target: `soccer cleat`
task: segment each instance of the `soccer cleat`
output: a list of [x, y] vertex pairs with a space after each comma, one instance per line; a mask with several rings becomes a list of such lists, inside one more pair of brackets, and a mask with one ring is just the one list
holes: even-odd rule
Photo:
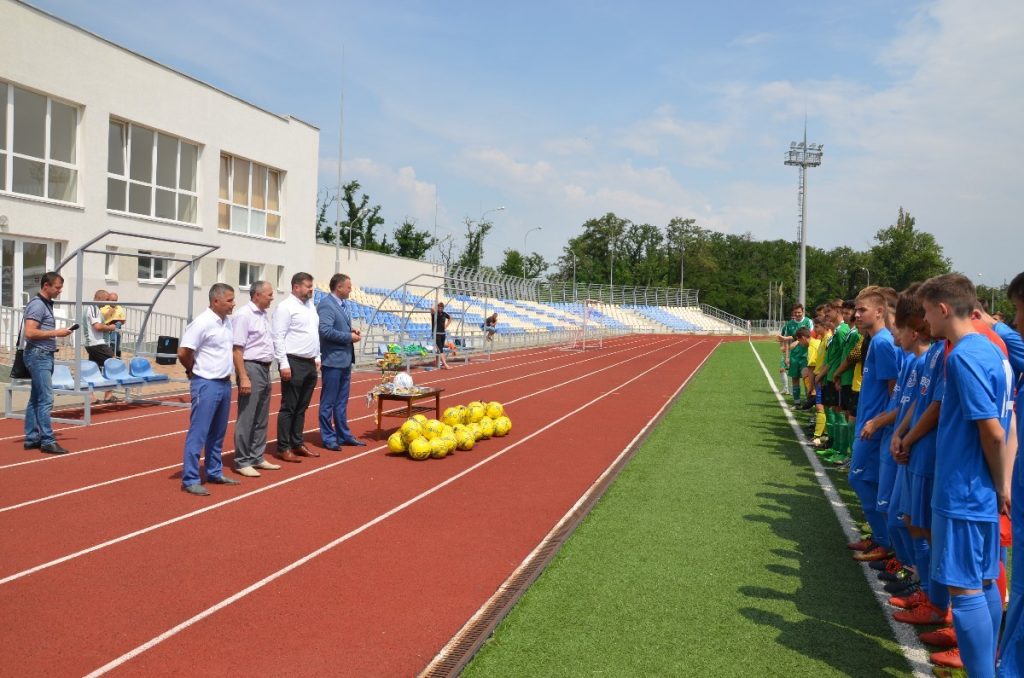
[[882, 581], [891, 582], [900, 582], [912, 579], [917, 574], [912, 570], [903, 566], [898, 566], [892, 570], [888, 569], [878, 573], [878, 579]]
[[948, 648], [956, 647], [958, 643], [955, 628], [951, 626], [947, 626], [919, 634], [919, 638], [922, 642], [932, 646]]
[[896, 573], [905, 568], [896, 557], [884, 561], [885, 567], [878, 573], [878, 578], [887, 581], [892, 581], [897, 580]]
[[841, 451], [837, 451], [825, 459], [830, 463], [837, 466], [848, 464], [851, 458], [849, 454]]
[[913, 588], [919, 585], [919, 579], [915, 576], [904, 580], [889, 582], [884, 585], [883, 589], [888, 593], [895, 596], [904, 595], [908, 594]]
[[911, 609], [917, 606], [928, 602], [927, 594], [919, 587], [915, 587], [913, 591], [905, 595], [899, 596], [894, 596], [889, 598], [888, 603], [893, 606], [904, 609]]
[[959, 669], [963, 669], [964, 665], [960, 656], [960, 652], [958, 647], [948, 649], [930, 654], [931, 661], [938, 666]]
[[870, 549], [853, 554], [853, 559], [862, 562], [877, 560], [882, 560], [890, 558], [894, 555], [893, 551], [886, 547], [875, 545], [875, 547]]
[[869, 536], [858, 541], [848, 543], [846, 548], [856, 551], [866, 551], [876, 547], [877, 545], [870, 536]]
[[879, 571], [885, 571], [889, 567], [891, 562], [897, 559], [893, 558], [888, 560], [880, 561], [873, 561], [869, 563], [869, 567], [874, 570]]
[[965, 670], [941, 666], [934, 666], [932, 669], [932, 674], [937, 678], [968, 678]]
[[911, 609], [894, 613], [893, 619], [899, 622], [916, 625], [926, 625], [949, 624], [952, 620], [951, 610], [947, 610], [943, 611], [938, 609], [930, 602], [926, 602]]

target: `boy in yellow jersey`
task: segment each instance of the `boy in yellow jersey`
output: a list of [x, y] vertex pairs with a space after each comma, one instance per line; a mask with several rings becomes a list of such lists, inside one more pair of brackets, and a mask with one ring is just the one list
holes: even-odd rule
[[813, 443], [815, 447], [820, 449], [825, 447], [824, 436], [827, 421], [823, 399], [822, 379], [828, 368], [826, 357], [826, 349], [832, 337], [832, 332], [834, 328], [832, 321], [827, 317], [822, 317], [816, 324], [816, 330], [819, 336], [814, 363], [812, 378], [812, 385], [815, 395], [815, 425]]

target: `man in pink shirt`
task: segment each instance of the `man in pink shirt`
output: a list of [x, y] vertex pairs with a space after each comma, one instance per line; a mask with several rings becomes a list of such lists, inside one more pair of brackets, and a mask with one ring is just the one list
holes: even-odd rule
[[260, 477], [258, 470], [277, 470], [281, 467], [265, 460], [271, 391], [270, 366], [274, 356], [274, 348], [267, 310], [273, 301], [273, 287], [269, 282], [257, 281], [250, 286], [250, 302], [236, 312], [233, 317], [233, 360], [238, 383], [238, 415], [235, 430], [235, 469], [238, 474], [248, 477]]

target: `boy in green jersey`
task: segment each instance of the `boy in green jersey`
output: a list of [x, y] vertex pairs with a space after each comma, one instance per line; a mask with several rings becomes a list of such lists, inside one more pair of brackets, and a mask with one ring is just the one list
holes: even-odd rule
[[[782, 353], [782, 358], [780, 362], [780, 372], [787, 372], [790, 362], [790, 351], [796, 343], [796, 331], [801, 327], [805, 327], [809, 331], [814, 327], [811, 319], [805, 316], [803, 305], [798, 303], [793, 306], [791, 318], [783, 327], [778, 336]], [[799, 400], [799, 385], [790, 387], [794, 401]]]
[[[788, 374], [791, 384], [791, 388], [794, 398], [794, 404], [799, 403], [801, 390], [801, 375], [807, 366], [808, 352], [808, 346], [810, 338], [810, 331], [805, 327], [799, 327], [795, 333], [796, 344], [790, 349], [788, 361]], [[803, 397], [809, 397], [806, 392]]]

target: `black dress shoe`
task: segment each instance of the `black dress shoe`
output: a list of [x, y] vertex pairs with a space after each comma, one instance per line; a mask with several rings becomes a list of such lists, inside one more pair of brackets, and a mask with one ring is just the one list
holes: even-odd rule
[[328, 450], [332, 451], [337, 452], [341, 450], [341, 447], [337, 444], [326, 444], [322, 446]]
[[39, 449], [42, 443], [39, 442], [24, 442], [23, 446], [25, 450], [30, 450]]
[[241, 485], [240, 481], [228, 477], [222, 476], [218, 476], [216, 477], [208, 477], [207, 482], [212, 484], [227, 485]]
[[352, 446], [366, 446], [367, 443], [358, 439], [354, 438], [347, 438], [342, 443], [343, 445]]
[[50, 444], [42, 445], [39, 448], [42, 452], [50, 454], [68, 454], [69, 450], [65, 449], [58, 443], [55, 442]]

